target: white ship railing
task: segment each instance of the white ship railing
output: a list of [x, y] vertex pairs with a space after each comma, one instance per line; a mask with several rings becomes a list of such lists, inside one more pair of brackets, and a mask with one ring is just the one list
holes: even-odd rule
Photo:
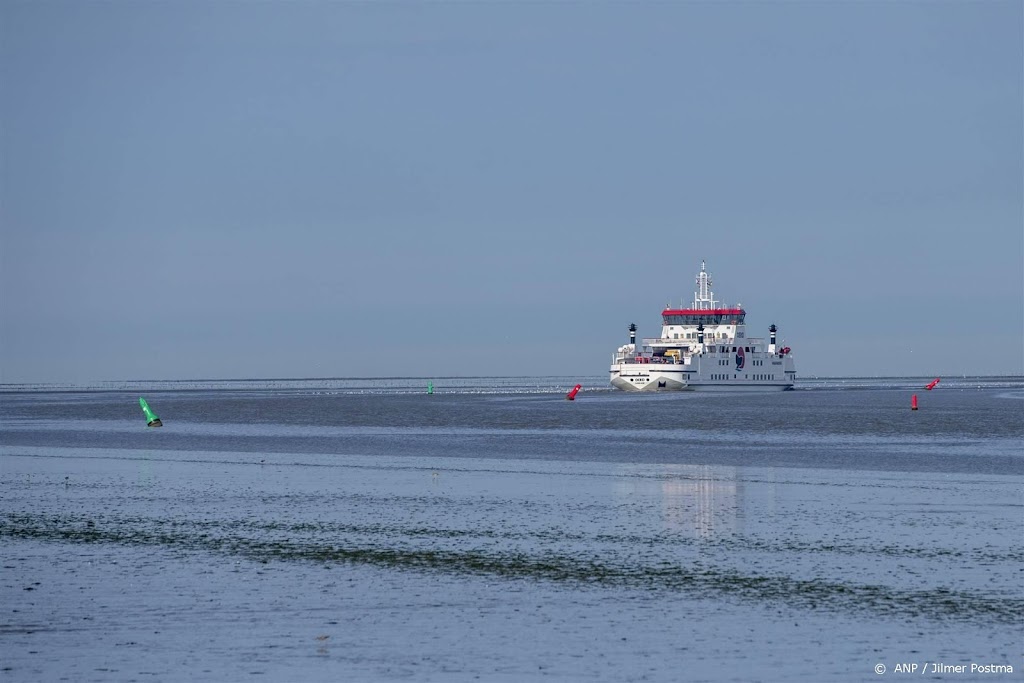
[[613, 358], [613, 363], [618, 364], [664, 365], [681, 365], [686, 363], [682, 360], [675, 360], [671, 358], [661, 357], [651, 357], [643, 356], [639, 359], [635, 356], [623, 357], [616, 355]]
[[[765, 338], [758, 338], [754, 337], [742, 338], [738, 341], [734, 338], [717, 338], [707, 335], [705, 337], [705, 345], [727, 345], [759, 346], [766, 347]], [[654, 346], [686, 346], [695, 347], [697, 343], [697, 339], [649, 338], [645, 338], [641, 340], [644, 347]]]

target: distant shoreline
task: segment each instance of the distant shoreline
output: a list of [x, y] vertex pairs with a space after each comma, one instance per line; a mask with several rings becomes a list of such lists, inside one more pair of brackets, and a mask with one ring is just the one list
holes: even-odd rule
[[[414, 393], [425, 390], [428, 382], [436, 386], [439, 393], [455, 390], [508, 390], [543, 393], [561, 391], [577, 383], [583, 384], [584, 391], [613, 391], [604, 375], [581, 376], [577, 375], [499, 376], [425, 376], [297, 378], [163, 379], [109, 380], [90, 382], [36, 382], [0, 383], [0, 394], [63, 392], [175, 392], [202, 391], [334, 390], [393, 391]], [[858, 384], [874, 388], [898, 388], [923, 386], [935, 378], [942, 378], [937, 390], [977, 384], [1007, 386], [1024, 385], [1024, 375], [938, 375], [877, 376], [798, 376], [797, 388], [827, 388], [831, 385]]]

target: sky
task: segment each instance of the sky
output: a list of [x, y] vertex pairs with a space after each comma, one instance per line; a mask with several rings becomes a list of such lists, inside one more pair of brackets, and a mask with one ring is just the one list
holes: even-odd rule
[[774, 322], [803, 376], [1024, 375], [1024, 2], [226, 2], [9, 2], [0, 4], [0, 383], [162, 379], [603, 375], [632, 322], [642, 338], [660, 334], [660, 310], [693, 300], [694, 276], [705, 259], [718, 299], [747, 309], [748, 335], [764, 336]]

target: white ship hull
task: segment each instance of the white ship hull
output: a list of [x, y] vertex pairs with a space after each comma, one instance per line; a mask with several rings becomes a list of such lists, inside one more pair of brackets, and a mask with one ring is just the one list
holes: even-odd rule
[[652, 372], [636, 364], [631, 366], [624, 365], [611, 367], [611, 385], [616, 388], [629, 391], [681, 391], [689, 389], [686, 375], [681, 372]]
[[611, 382], [612, 386], [622, 390], [644, 392], [689, 391], [734, 393], [739, 392], [773, 392], [791, 390], [795, 387], [793, 383], [779, 382], [754, 382], [746, 383], [736, 382], [729, 384], [724, 382], [713, 382], [688, 384], [656, 376], [652, 376], [648, 378], [616, 376], [613, 370]]

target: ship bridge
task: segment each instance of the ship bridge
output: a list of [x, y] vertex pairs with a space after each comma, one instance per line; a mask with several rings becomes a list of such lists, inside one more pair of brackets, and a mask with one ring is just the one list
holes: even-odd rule
[[683, 309], [666, 309], [662, 311], [663, 326], [695, 326], [702, 323], [706, 326], [717, 325], [739, 325], [744, 324], [746, 311], [741, 308], [720, 308], [706, 309], [687, 308]]
[[712, 280], [702, 260], [701, 269], [696, 278], [696, 288], [692, 304], [684, 308], [666, 307], [661, 314], [666, 333], [677, 328], [677, 326], [694, 327], [703, 324], [706, 328], [725, 325], [736, 326], [744, 324], [746, 313], [739, 304], [733, 307], [723, 307], [714, 297], [712, 290]]
[[678, 309], [668, 305], [662, 312], [662, 343], [673, 344], [678, 340], [690, 340], [700, 343], [743, 338], [746, 312], [739, 303], [733, 306], [723, 305], [713, 297], [711, 277], [702, 260], [701, 269], [696, 278], [696, 288], [693, 301], [690, 305], [682, 304]]

